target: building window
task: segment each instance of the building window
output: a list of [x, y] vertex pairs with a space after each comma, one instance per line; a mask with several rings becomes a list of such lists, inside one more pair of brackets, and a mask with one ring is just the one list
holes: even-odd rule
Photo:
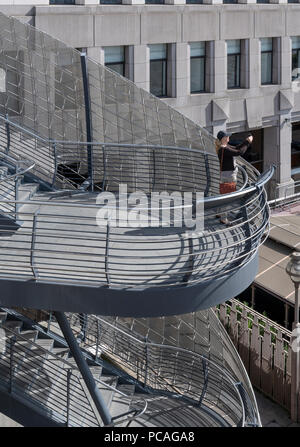
[[197, 93], [204, 92], [206, 87], [205, 78], [205, 61], [206, 55], [205, 46], [205, 42], [194, 42], [190, 44], [190, 89], [191, 93]]
[[281, 80], [281, 39], [276, 37], [276, 38], [260, 38], [261, 54], [261, 85], [276, 84], [280, 84]]
[[292, 82], [300, 77], [300, 37], [292, 37]]
[[273, 39], [271, 38], [262, 38], [261, 40], [260, 38], [261, 48], [261, 84], [263, 85], [268, 84], [272, 84], [273, 82]]
[[203, 0], [186, 0], [186, 4], [203, 4]]
[[50, 0], [50, 5], [75, 5], [75, 0]]
[[122, 0], [100, 0], [99, 3], [102, 4], [122, 4]]
[[227, 89], [236, 88], [241, 88], [241, 40], [228, 40], [227, 43]]
[[161, 97], [166, 97], [168, 93], [167, 85], [168, 73], [168, 53], [167, 44], [156, 44], [154, 45], [150, 45], [150, 92], [156, 96]]
[[104, 50], [105, 66], [106, 66], [117, 73], [123, 76], [125, 76], [125, 47], [123, 46], [114, 46], [110, 47], [105, 47]]
[[163, 4], [166, 2], [163, 0], [145, 0], [145, 4]]

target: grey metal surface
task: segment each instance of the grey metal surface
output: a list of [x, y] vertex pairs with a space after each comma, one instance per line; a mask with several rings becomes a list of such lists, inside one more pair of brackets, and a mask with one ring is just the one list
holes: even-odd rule
[[[214, 362], [185, 349], [179, 349], [180, 355], [177, 347], [148, 344], [149, 358], [158, 360], [161, 366], [158, 370], [153, 362], [148, 363], [147, 387], [143, 388], [128, 384], [118, 385], [118, 376], [104, 372], [98, 367], [90, 368], [97, 384], [112, 411], [113, 419], [112, 425], [147, 426], [165, 427], [208, 426], [232, 426], [246, 424], [244, 402], [233, 378]], [[81, 377], [72, 358], [68, 357], [68, 349], [52, 346], [56, 337], [44, 339], [39, 337], [40, 329], [35, 325], [36, 330], [31, 330], [31, 340], [28, 331], [24, 331], [22, 321], [17, 320], [17, 312], [10, 312], [14, 319], [8, 321], [6, 312], [1, 312], [2, 342], [5, 341], [5, 349], [0, 359], [1, 372], [0, 379], [0, 387], [7, 390], [13, 398], [28, 406], [28, 411], [35, 411], [48, 418], [50, 424], [65, 424], [69, 426], [92, 426], [103, 425], [95, 413], [89, 396], [83, 386]], [[115, 328], [121, 337], [126, 337], [122, 342], [129, 341], [129, 351], [123, 351], [124, 358], [121, 367], [132, 369], [133, 363], [126, 360], [128, 353], [134, 354], [131, 348], [137, 348], [136, 355], [140, 356], [143, 350], [138, 339], [126, 336], [125, 331]], [[103, 349], [111, 334], [106, 331], [110, 325], [102, 321], [101, 326], [103, 332], [102, 345]], [[60, 336], [60, 328], [52, 319], [51, 329]], [[114, 346], [115, 354], [123, 348], [116, 337]], [[209, 376], [203, 375], [203, 361], [207, 364]], [[200, 369], [191, 370], [200, 359]], [[222, 378], [222, 383], [217, 384], [216, 375]], [[139, 368], [145, 363], [142, 356]], [[105, 354], [111, 354], [111, 349], [107, 348]], [[165, 361], [168, 361], [169, 369], [165, 368]]]

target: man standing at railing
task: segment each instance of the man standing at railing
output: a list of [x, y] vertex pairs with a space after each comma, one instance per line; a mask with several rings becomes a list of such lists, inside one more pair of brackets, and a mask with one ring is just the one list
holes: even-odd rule
[[[236, 191], [237, 175], [238, 170], [236, 162], [235, 157], [239, 156], [244, 155], [250, 146], [253, 140], [253, 135], [248, 135], [244, 142], [239, 145], [234, 147], [229, 144], [229, 138], [231, 134], [224, 131], [219, 131], [217, 135], [216, 145], [216, 149], [220, 164], [220, 194], [225, 194]], [[226, 214], [222, 214], [220, 217], [220, 222], [230, 227], [231, 223], [228, 219]]]

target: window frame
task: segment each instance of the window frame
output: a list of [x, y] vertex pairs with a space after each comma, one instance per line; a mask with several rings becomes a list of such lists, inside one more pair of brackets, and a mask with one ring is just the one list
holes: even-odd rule
[[[159, 58], [151, 59], [151, 46], [150, 49], [150, 54], [149, 67], [150, 75], [149, 82], [150, 84], [149, 89], [150, 93], [154, 95], [159, 98], [164, 98], [169, 97], [168, 92], [169, 63], [168, 58], [168, 44], [162, 44], [166, 46], [165, 49], [165, 54], [166, 54], [165, 58]], [[157, 62], [161, 62], [163, 64], [162, 66], [163, 70], [162, 68], [163, 77], [161, 78], [162, 82], [162, 93], [161, 95], [157, 95], [151, 91], [151, 68], [152, 64]]]
[[[227, 50], [227, 89], [230, 90], [243, 88], [241, 86], [241, 69], [242, 49], [241, 40], [239, 39], [235, 39], [240, 42], [239, 43], [239, 52], [235, 53], [228, 53], [228, 47]], [[234, 86], [229, 86], [229, 72], [228, 68], [229, 64], [228, 63], [229, 57], [234, 57], [234, 64], [235, 68], [234, 73], [234, 77], [235, 81], [234, 82]], [[239, 68], [240, 69], [236, 70], [237, 65], [237, 61], [238, 61]]]
[[[261, 55], [261, 77], [260, 82], [261, 80], [261, 85], [270, 85], [274, 84], [274, 45], [273, 38], [271, 38], [272, 40], [272, 48], [273, 49], [269, 50], [260, 51]], [[262, 55], [264, 54], [271, 54], [271, 81], [266, 82], [262, 82]], [[260, 41], [261, 43], [261, 40]]]
[[[207, 78], [206, 74], [207, 66], [207, 54], [206, 41], [201, 41], [199, 42], [204, 42], [204, 55], [202, 56], [190, 56], [190, 94], [194, 94], [205, 93], [207, 90]], [[192, 90], [192, 60], [196, 60], [196, 59], [204, 61], [203, 66], [203, 89], [201, 90]]]
[[[292, 71], [291, 76], [291, 80], [293, 81], [299, 78], [300, 76], [300, 45], [299, 48], [292, 49], [292, 63], [291, 67]], [[299, 71], [296, 77], [293, 77], [293, 73], [294, 69], [298, 69]], [[294, 66], [294, 57], [295, 53], [297, 56], [297, 64], [298, 65]]]
[[[126, 55], [125, 46], [121, 46], [110, 46], [104, 47], [104, 63], [105, 67], [106, 67], [118, 74], [124, 77], [125, 77]], [[111, 48], [113, 47], [117, 47], [122, 48], [123, 59], [122, 61], [106, 62], [105, 61], [105, 49], [107, 48]], [[113, 69], [114, 65], [115, 67], [117, 65], [122, 65], [122, 73], [121, 73], [118, 71]]]

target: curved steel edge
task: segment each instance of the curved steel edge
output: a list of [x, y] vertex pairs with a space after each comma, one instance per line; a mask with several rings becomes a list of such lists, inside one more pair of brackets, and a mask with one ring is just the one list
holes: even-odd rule
[[233, 200], [241, 198], [249, 194], [254, 193], [259, 189], [263, 188], [266, 183], [271, 179], [274, 174], [276, 168], [273, 164], [269, 169], [260, 175], [257, 179], [256, 183], [243, 189], [241, 189], [235, 192], [212, 197], [206, 197], [197, 201], [197, 203], [204, 203], [205, 207], [210, 207], [221, 206], [222, 204], [231, 202]]
[[248, 287], [254, 279], [258, 270], [258, 252], [249, 261], [234, 273], [196, 285], [187, 287], [179, 287], [138, 289], [115, 289], [104, 287], [88, 287], [58, 284], [53, 284], [31, 281], [0, 280], [1, 289], [0, 306], [9, 307], [21, 307], [90, 314], [97, 314], [105, 316], [136, 317], [155, 317], [188, 313], [209, 308], [226, 301], [236, 296]]

